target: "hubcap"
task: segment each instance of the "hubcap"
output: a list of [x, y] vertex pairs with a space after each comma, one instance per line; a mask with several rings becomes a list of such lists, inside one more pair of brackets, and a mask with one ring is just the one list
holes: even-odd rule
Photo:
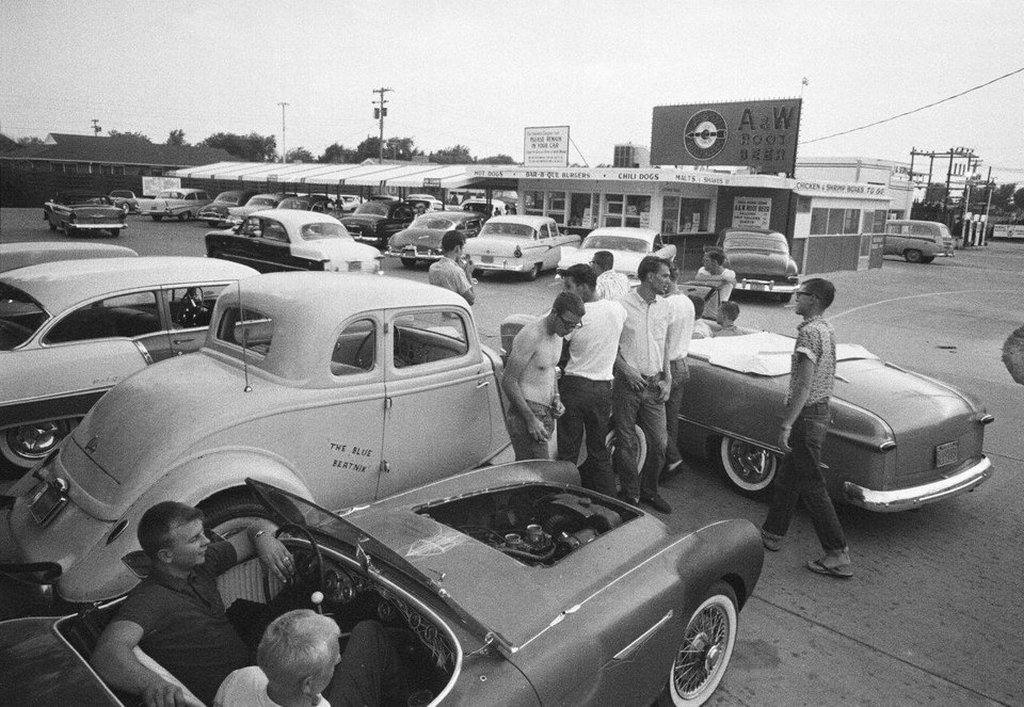
[[752, 484], [761, 482], [768, 476], [771, 460], [768, 452], [762, 448], [736, 441], [731, 445], [730, 456], [734, 463], [734, 469], [742, 478]]

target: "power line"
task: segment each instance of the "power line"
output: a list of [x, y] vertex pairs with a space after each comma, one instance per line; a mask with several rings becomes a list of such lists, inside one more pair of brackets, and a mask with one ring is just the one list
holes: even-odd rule
[[814, 139], [800, 142], [801, 145], [806, 145], [859, 131], [901, 118], [941, 104], [980, 89], [1024, 71], [1024, 66], [989, 81], [948, 97], [894, 116], [867, 124], [862, 126]]

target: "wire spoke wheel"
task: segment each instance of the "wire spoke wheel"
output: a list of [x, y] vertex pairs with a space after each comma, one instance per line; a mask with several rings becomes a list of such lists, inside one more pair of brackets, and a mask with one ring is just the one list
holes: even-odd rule
[[722, 679], [731, 657], [735, 644], [737, 624], [737, 614], [735, 594], [727, 584], [720, 582], [713, 586], [708, 596], [693, 614], [686, 628], [669, 676], [668, 693], [672, 704], [678, 707], [703, 704], [713, 693]]
[[749, 493], [755, 493], [766, 489], [774, 480], [780, 459], [776, 454], [760, 446], [730, 437], [726, 437], [721, 440], [720, 451], [721, 463], [731, 482], [742, 491]]

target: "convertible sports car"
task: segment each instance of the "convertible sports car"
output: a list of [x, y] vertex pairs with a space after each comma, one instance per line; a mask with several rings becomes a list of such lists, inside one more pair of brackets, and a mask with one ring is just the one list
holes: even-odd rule
[[[755, 526], [745, 520], [724, 520], [681, 536], [673, 536], [658, 519], [620, 501], [579, 488], [576, 468], [566, 463], [534, 461], [475, 470], [343, 513], [333, 513], [271, 485], [249, 482], [296, 559], [298, 579], [283, 587], [264, 578], [256, 560], [230, 569], [220, 581], [226, 604], [236, 596], [270, 604], [272, 614], [314, 605], [336, 620], [344, 633], [364, 618], [382, 622], [401, 653], [411, 693], [420, 705], [649, 705], [657, 699], [673, 705], [700, 705], [711, 696], [725, 674], [736, 640], [739, 611], [753, 592], [762, 567], [763, 552]], [[122, 704], [87, 665], [98, 633], [117, 606], [96, 607], [62, 619], [21, 619], [0, 624], [0, 648], [10, 668], [0, 686], [0, 703], [17, 702], [20, 695], [31, 694], [47, 704]]]
[[561, 232], [556, 222], [551, 217], [535, 216], [494, 216], [486, 222], [477, 237], [468, 242], [463, 251], [473, 258], [475, 265], [474, 276], [490, 272], [507, 272], [519, 274], [527, 280], [533, 280], [543, 271], [554, 269], [558, 265], [563, 248], [570, 248], [580, 242], [577, 236]]
[[479, 234], [484, 219], [479, 213], [469, 212], [447, 211], [443, 212], [426, 213], [420, 216], [406, 229], [397, 233], [389, 239], [387, 255], [401, 258], [402, 265], [408, 268], [415, 267], [420, 261], [431, 262], [438, 260], [442, 256], [441, 241], [445, 233], [458, 230], [467, 240]]
[[[17, 477], [46, 456], [113, 384], [154, 362], [198, 350], [205, 339], [209, 314], [219, 292], [235, 281], [256, 274], [256, 270], [234, 263], [190, 257], [120, 257], [51, 262], [4, 272], [0, 279], [0, 417], [0, 477]], [[187, 316], [185, 302], [191, 289], [196, 303]]]
[[591, 262], [595, 253], [604, 250], [612, 252], [614, 256], [614, 269], [635, 281], [637, 275], [637, 269], [641, 260], [648, 255], [655, 255], [670, 261], [676, 258], [676, 246], [663, 244], [660, 233], [653, 229], [633, 227], [603, 227], [591, 231], [578, 248], [563, 248], [561, 259], [558, 264], [558, 271], [562, 272], [574, 264]]
[[355, 242], [341, 223], [330, 215], [283, 206], [293, 199], [284, 199], [275, 210], [256, 212], [246, 217], [243, 223], [231, 230], [209, 232], [205, 238], [208, 257], [225, 259], [251, 266], [261, 272], [314, 270], [319, 271], [381, 273], [381, 254], [373, 247]]
[[102, 230], [107, 231], [114, 237], [119, 236], [121, 230], [127, 227], [125, 221], [127, 212], [120, 207], [116, 206], [110, 197], [100, 194], [81, 192], [69, 192], [64, 194], [60, 194], [45, 203], [43, 209], [43, 220], [47, 221], [49, 229], [53, 231], [61, 230], [68, 237], [81, 237], [87, 233]]
[[799, 284], [799, 268], [790, 255], [788, 243], [784, 235], [778, 232], [767, 230], [728, 228], [723, 231], [719, 239], [719, 245], [724, 251], [728, 267], [736, 273], [736, 282], [734, 290], [775, 295], [782, 302], [790, 301]]

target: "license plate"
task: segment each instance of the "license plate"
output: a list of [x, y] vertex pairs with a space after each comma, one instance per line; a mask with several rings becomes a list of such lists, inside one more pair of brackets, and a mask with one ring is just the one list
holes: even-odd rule
[[34, 492], [30, 505], [30, 512], [38, 524], [45, 526], [67, 503], [67, 496], [53, 484], [43, 482]]
[[959, 457], [959, 445], [957, 441], [946, 442], [935, 447], [935, 463], [936, 467], [941, 467], [956, 462]]
[[350, 261], [348, 264], [348, 272], [356, 272], [361, 271], [362, 267], [362, 263], [358, 261]]
[[493, 263], [493, 257], [491, 256], [484, 256], [480, 260], [484, 263]]
[[766, 285], [756, 283], [752, 283], [749, 287], [753, 290], [759, 291], [763, 291], [768, 289]]

